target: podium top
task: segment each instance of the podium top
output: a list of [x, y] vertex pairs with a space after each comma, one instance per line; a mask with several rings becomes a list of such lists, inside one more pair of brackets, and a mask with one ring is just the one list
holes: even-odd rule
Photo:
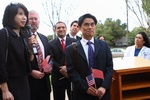
[[124, 57], [120, 58], [113, 58], [114, 70], [118, 72], [124, 72], [137, 71], [141, 71], [145, 70], [145, 69], [150, 71], [150, 60], [144, 59], [146, 58], [136, 57]]

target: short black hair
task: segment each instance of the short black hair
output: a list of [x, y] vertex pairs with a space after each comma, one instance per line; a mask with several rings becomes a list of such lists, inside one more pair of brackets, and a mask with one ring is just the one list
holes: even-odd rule
[[16, 29], [16, 24], [14, 20], [14, 18], [17, 14], [18, 13], [18, 9], [21, 8], [23, 9], [27, 18], [27, 20], [25, 26], [27, 25], [28, 21], [28, 11], [26, 7], [21, 3], [11, 3], [8, 5], [7, 6], [5, 9], [3, 17], [3, 22], [2, 20], [3, 27], [8, 27], [12, 29]]
[[99, 39], [101, 37], [102, 37], [106, 38], [102, 35], [100, 35], [96, 38]]
[[78, 22], [78, 26], [79, 24], [80, 28], [85, 18], [92, 18], [94, 20], [95, 26], [97, 24], [97, 20], [96, 17], [88, 13], [86, 14], [85, 14], [80, 17], [79, 16]]
[[141, 34], [145, 42], [143, 45], [147, 47], [150, 47], [150, 43], [148, 35], [144, 32], [139, 32], [136, 34]]
[[54, 25], [54, 29], [56, 29], [57, 24], [62, 23], [66, 26], [64, 27], [67, 27], [65, 23], [63, 21], [59, 21]]
[[75, 20], [69, 25], [71, 26], [75, 23], [79, 23], [77, 22], [79, 21]]

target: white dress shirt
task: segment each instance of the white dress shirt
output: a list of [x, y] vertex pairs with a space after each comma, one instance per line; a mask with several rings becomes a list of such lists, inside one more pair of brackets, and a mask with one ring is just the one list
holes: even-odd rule
[[[80, 40], [85, 53], [87, 60], [88, 61], [88, 44], [86, 43], [90, 40], [87, 40], [83, 38]], [[93, 37], [90, 41], [92, 42], [92, 44], [93, 52], [95, 50], [94, 45], [94, 39]], [[88, 62], [88, 63], [89, 63], [90, 62]]]
[[35, 34], [36, 36], [36, 38], [40, 46], [41, 50], [42, 50], [43, 58], [45, 58], [44, 46], [42, 42], [37, 33], [37, 32], [31, 34]]

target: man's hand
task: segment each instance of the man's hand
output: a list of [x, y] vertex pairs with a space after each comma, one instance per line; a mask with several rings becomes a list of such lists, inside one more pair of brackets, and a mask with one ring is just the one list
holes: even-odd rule
[[59, 71], [64, 77], [68, 78], [68, 76], [66, 66], [61, 66]]
[[31, 74], [33, 78], [34, 77], [36, 79], [42, 79], [43, 78], [45, 74], [37, 70], [32, 70]]
[[98, 87], [96, 94], [99, 99], [105, 94], [106, 90], [105, 88], [101, 87], [99, 89]]
[[96, 92], [98, 91], [93, 87], [91, 85], [86, 92], [91, 95], [93, 96], [97, 96]]

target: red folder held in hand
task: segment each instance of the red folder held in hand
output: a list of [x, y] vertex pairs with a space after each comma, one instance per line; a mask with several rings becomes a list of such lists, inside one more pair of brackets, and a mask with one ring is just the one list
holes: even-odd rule
[[42, 64], [43, 66], [43, 71], [48, 74], [49, 73], [50, 73], [52, 69], [52, 65], [50, 64], [49, 63], [50, 55], [49, 55], [44, 59], [43, 60]]
[[98, 69], [92, 69], [93, 77], [95, 78], [99, 78], [104, 79], [104, 76], [102, 71]]

